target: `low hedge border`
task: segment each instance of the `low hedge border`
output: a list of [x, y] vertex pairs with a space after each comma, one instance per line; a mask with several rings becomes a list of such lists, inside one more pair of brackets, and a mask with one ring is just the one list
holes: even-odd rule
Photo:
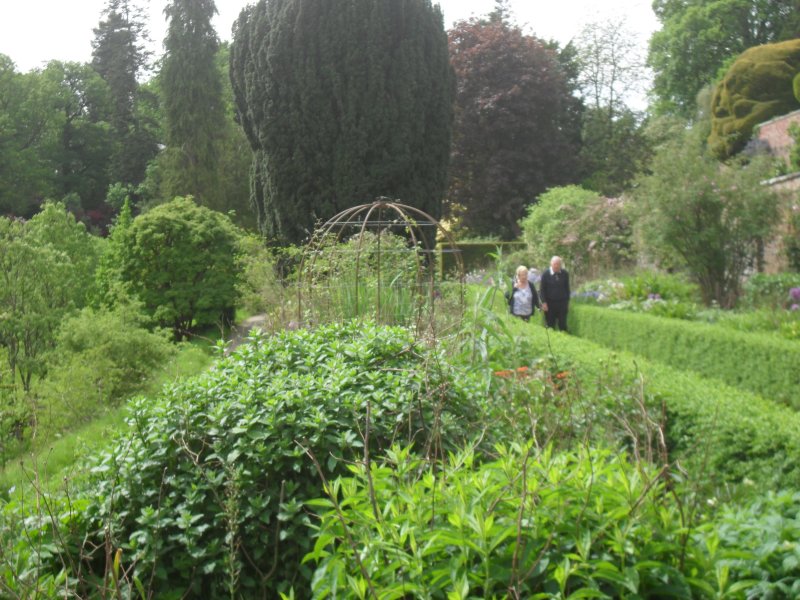
[[717, 485], [751, 480], [757, 485], [770, 489], [800, 488], [800, 414], [790, 408], [775, 403], [762, 397], [688, 371], [683, 371], [621, 351], [614, 351], [587, 340], [551, 331], [513, 319], [513, 332], [524, 332], [532, 354], [518, 360], [529, 360], [552, 354], [560, 361], [571, 366], [579, 378], [587, 382], [602, 379], [610, 362], [618, 366], [626, 376], [634, 376], [639, 372], [644, 378], [645, 390], [652, 395], [655, 402], [664, 402], [667, 413], [667, 435], [672, 457], [680, 459], [692, 475]]
[[574, 304], [570, 308], [570, 329], [578, 336], [611, 348], [628, 351], [651, 360], [722, 381], [730, 385], [800, 409], [800, 344], [765, 334], [735, 331], [711, 324], [678, 320], [599, 307]]

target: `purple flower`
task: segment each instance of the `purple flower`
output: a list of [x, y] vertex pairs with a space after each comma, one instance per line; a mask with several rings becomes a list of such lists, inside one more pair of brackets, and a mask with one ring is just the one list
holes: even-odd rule
[[791, 288], [789, 293], [790, 297], [793, 301], [800, 302], [800, 287], [794, 287], [792, 288]]
[[800, 310], [800, 304], [792, 304], [790, 308], [791, 311], [796, 311]]
[[652, 293], [648, 294], [648, 299], [651, 300], [661, 300], [661, 298], [660, 294], [656, 293]]

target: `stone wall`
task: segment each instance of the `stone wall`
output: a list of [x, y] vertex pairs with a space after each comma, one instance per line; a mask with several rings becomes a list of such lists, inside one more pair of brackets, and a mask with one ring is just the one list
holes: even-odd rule
[[768, 180], [765, 184], [770, 186], [781, 198], [781, 210], [782, 214], [781, 221], [772, 240], [764, 247], [764, 272], [769, 273], [779, 273], [787, 270], [788, 266], [784, 244], [784, 238], [790, 233], [789, 222], [789, 216], [794, 212], [800, 211], [800, 172]]

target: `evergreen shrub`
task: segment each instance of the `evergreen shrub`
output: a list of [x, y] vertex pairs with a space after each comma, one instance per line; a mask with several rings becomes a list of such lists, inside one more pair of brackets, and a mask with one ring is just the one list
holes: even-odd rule
[[800, 409], [800, 399], [797, 395], [800, 384], [800, 344], [762, 333], [746, 333], [705, 323], [685, 321], [582, 305], [574, 305], [571, 311], [571, 330], [579, 336], [611, 348], [628, 351], [649, 359], [680, 369], [688, 370], [777, 402], [781, 402]]
[[475, 423], [484, 420], [475, 399], [483, 398], [470, 375], [454, 374], [404, 329], [354, 322], [251, 339], [203, 376], [175, 385], [155, 400], [139, 400], [131, 403], [130, 434], [93, 462], [94, 482], [79, 495], [90, 503], [82, 516], [92, 527], [80, 525], [67, 543], [82, 547], [83, 556], [72, 555], [70, 563], [81, 573], [69, 572], [89, 589], [100, 584], [90, 574], [104, 572], [106, 543], [122, 552], [123, 567], [159, 598], [277, 597], [279, 591], [308, 589], [312, 570], [300, 561], [311, 545], [307, 529], [310, 519], [303, 502], [322, 494], [323, 478], [345, 474], [353, 463], [365, 459], [365, 444], [377, 456], [393, 442], [413, 445], [421, 454], [436, 455], [465, 442]]

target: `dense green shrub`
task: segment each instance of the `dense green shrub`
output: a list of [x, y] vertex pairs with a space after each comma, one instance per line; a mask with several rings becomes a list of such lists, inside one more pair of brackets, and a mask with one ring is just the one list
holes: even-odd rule
[[620, 199], [606, 198], [597, 193], [575, 186], [552, 188], [540, 196], [538, 202], [529, 207], [528, 215], [520, 222], [524, 237], [540, 266], [548, 266], [552, 255], [561, 255], [573, 269], [591, 277], [599, 270], [616, 269], [630, 265], [633, 257], [630, 221], [626, 213], [624, 202]]
[[683, 490], [667, 477], [662, 479], [655, 468], [629, 462], [632, 457], [600, 450], [555, 453], [498, 447], [498, 461], [481, 465], [470, 452], [454, 455], [444, 469], [435, 469], [400, 450], [390, 452], [387, 460], [367, 473], [362, 466], [349, 478], [336, 480], [329, 489], [329, 497], [308, 503], [323, 513], [314, 550], [305, 558], [318, 564], [314, 579], [315, 598], [362, 598], [377, 590], [379, 597], [418, 598], [763, 598], [796, 597], [799, 590], [796, 544], [800, 511], [800, 494], [769, 495], [743, 508], [732, 507], [696, 528], [687, 519], [699, 517], [686, 507]]
[[751, 159], [722, 167], [708, 152], [699, 136], [699, 127], [682, 133], [660, 147], [653, 160], [650, 174], [643, 177], [633, 193], [636, 214], [637, 241], [642, 251], [648, 254], [662, 266], [683, 268], [700, 287], [703, 301], [707, 306], [715, 303], [724, 308], [733, 308], [740, 294], [743, 277], [756, 266], [763, 249], [780, 217], [778, 196], [761, 182], [767, 177], [770, 163], [766, 158]]
[[123, 563], [160, 598], [241, 596], [246, 597], [273, 597], [293, 583], [301, 591], [309, 584], [310, 570], [299, 563], [311, 546], [306, 529], [309, 519], [302, 502], [322, 494], [322, 477], [346, 473], [351, 462], [365, 459], [365, 444], [376, 456], [393, 442], [411, 443], [421, 453], [434, 456], [463, 442], [484, 418], [476, 401], [484, 397], [469, 374], [452, 372], [404, 330], [355, 322], [252, 339], [203, 376], [172, 387], [156, 400], [138, 400], [131, 405], [130, 437], [121, 440], [94, 462], [95, 483], [79, 495], [92, 501], [84, 513], [96, 529], [80, 526], [67, 543], [80, 546], [84, 534], [101, 548], [92, 554], [87, 543], [81, 575], [71, 569], [69, 576], [83, 578], [83, 595], [99, 584], [90, 573], [104, 573], [103, 540], [122, 550]]
[[177, 351], [163, 331], [152, 332], [148, 329], [149, 321], [140, 311], [140, 307], [134, 303], [111, 310], [87, 308], [75, 316], [64, 321], [58, 331], [56, 345], [48, 360], [48, 373], [38, 391], [40, 396], [36, 422], [40, 437], [47, 439], [69, 427], [73, 427], [97, 417], [114, 404], [141, 390], [147, 382], [147, 377]]
[[331, 487], [331, 498], [314, 501], [312, 507], [325, 509], [313, 553], [307, 557], [320, 562], [313, 581], [315, 598], [362, 598], [370, 587], [384, 597], [460, 599], [522, 597], [560, 598], [573, 597], [690, 597], [692, 585], [680, 572], [681, 520], [677, 503], [667, 495], [654, 467], [632, 468], [625, 456], [601, 451], [563, 453], [498, 447], [499, 460], [479, 466], [470, 451], [453, 457], [441, 472], [400, 451], [390, 453], [386, 464], [374, 466], [369, 476], [360, 468], [353, 477], [336, 481]]
[[576, 305], [571, 312], [571, 329], [577, 335], [612, 348], [629, 351], [652, 360], [697, 373], [759, 395], [800, 408], [800, 399], [796, 396], [800, 385], [800, 345], [763, 334], [739, 332], [704, 323], [677, 320], [610, 310], [598, 307]]
[[[176, 338], [180, 339], [196, 327], [213, 325], [231, 317], [237, 299], [236, 286], [239, 276], [237, 260], [239, 232], [227, 216], [196, 204], [190, 196], [173, 200], [139, 216], [130, 223], [117, 223], [113, 234], [119, 241], [119, 245], [112, 245], [122, 265], [108, 273], [111, 277], [119, 276], [159, 325], [172, 328]], [[105, 287], [113, 290], [113, 283]]]

